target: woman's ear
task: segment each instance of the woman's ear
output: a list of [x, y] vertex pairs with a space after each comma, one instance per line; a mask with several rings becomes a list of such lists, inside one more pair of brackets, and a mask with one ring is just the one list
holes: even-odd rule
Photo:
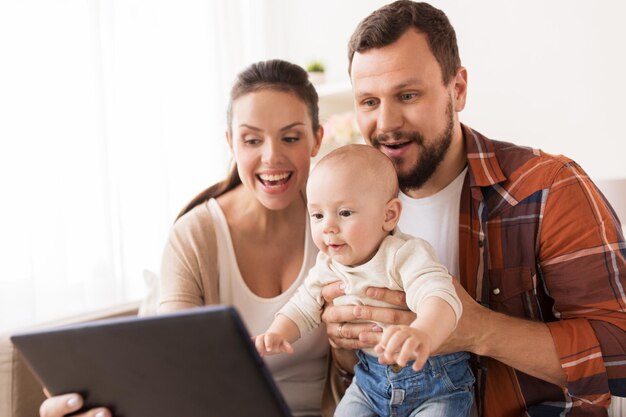
[[401, 214], [402, 208], [402, 204], [398, 197], [392, 199], [386, 204], [385, 211], [385, 220], [383, 225], [383, 229], [388, 232], [393, 231], [397, 224], [399, 220]]
[[231, 136], [228, 130], [226, 131], [225, 132], [225, 138], [227, 142], [231, 157], [233, 157], [232, 136], [231, 138]]
[[324, 134], [324, 130], [321, 124], [318, 130], [314, 135], [314, 145], [311, 151], [311, 157], [315, 157], [318, 153], [320, 149], [322, 141]]

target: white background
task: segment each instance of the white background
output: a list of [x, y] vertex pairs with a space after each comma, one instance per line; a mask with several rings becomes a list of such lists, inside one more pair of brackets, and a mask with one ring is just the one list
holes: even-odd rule
[[[223, 136], [227, 94], [234, 75], [250, 62], [278, 57], [303, 65], [315, 58], [326, 63], [328, 83], [348, 88], [346, 43], [357, 22], [385, 2], [370, 0], [0, 0], [0, 330], [140, 298], [144, 295], [143, 269], [158, 271], [161, 251], [172, 221], [185, 202], [226, 173], [229, 156]], [[468, 102], [460, 120], [488, 136], [574, 157], [594, 179], [626, 178], [624, 119], [626, 88], [622, 73], [625, 67], [626, 1], [536, 1], [461, 0], [432, 2], [445, 11], [456, 29], [462, 62], [469, 72]]]

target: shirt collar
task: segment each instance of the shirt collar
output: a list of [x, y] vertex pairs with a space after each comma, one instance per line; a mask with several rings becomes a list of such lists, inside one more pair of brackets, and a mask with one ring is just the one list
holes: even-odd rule
[[461, 124], [468, 163], [470, 175], [470, 186], [473, 187], [477, 186], [481, 187], [490, 186], [503, 182], [507, 179], [501, 169], [495, 153], [495, 148], [492, 141], [465, 125]]

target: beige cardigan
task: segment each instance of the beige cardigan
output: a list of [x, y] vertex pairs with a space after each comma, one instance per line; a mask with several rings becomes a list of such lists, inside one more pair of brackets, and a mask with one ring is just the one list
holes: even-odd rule
[[159, 308], [166, 306], [171, 303], [184, 303], [193, 306], [219, 304], [217, 244], [212, 218], [206, 204], [200, 204], [176, 221], [171, 230], [170, 235], [163, 253], [159, 283]]

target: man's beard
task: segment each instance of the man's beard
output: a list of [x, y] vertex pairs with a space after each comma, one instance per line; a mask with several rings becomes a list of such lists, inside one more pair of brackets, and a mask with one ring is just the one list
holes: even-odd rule
[[432, 176], [446, 155], [452, 141], [452, 134], [454, 123], [452, 101], [450, 97], [446, 111], [446, 115], [448, 122], [446, 127], [443, 133], [428, 145], [425, 144], [424, 136], [420, 133], [415, 131], [411, 132], [398, 131], [379, 135], [372, 137], [372, 143], [374, 147], [378, 148], [389, 138], [396, 140], [409, 140], [416, 143], [420, 149], [418, 159], [413, 167], [406, 173], [401, 173], [402, 158], [391, 158], [397, 170], [400, 189], [404, 191], [420, 189]]

